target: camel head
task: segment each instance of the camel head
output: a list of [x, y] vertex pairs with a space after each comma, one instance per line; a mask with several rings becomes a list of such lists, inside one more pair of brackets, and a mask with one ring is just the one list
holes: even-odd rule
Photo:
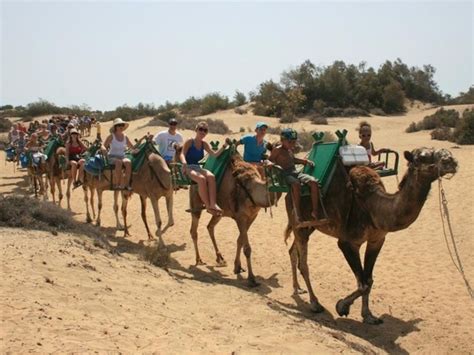
[[457, 172], [458, 162], [453, 156], [451, 152], [446, 149], [438, 149], [422, 147], [412, 150], [411, 152], [405, 151], [404, 155], [408, 163], [409, 168], [417, 171], [420, 175], [433, 181], [440, 177], [450, 174], [454, 174]]

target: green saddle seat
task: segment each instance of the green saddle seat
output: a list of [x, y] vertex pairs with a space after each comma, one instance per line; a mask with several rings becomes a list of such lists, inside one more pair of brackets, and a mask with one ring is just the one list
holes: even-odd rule
[[[337, 131], [336, 134], [339, 139], [334, 142], [329, 142], [325, 143], [321, 142], [324, 134], [322, 133], [317, 133], [313, 135], [315, 142], [307, 158], [312, 161], [315, 165], [314, 167], [306, 166], [303, 168], [302, 172], [317, 178], [323, 195], [326, 193], [335, 170], [339, 148], [346, 142], [345, 137], [347, 134], [347, 130]], [[273, 168], [271, 170], [267, 168], [267, 175], [270, 179], [269, 191], [276, 192], [288, 193], [290, 189], [279, 169]], [[310, 195], [309, 187], [305, 185], [302, 188], [302, 195]]]

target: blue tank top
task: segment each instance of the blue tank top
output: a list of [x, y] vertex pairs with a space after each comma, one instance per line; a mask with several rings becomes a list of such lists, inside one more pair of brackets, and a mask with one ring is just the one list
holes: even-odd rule
[[192, 142], [191, 146], [188, 150], [185, 157], [187, 164], [192, 165], [197, 165], [200, 160], [204, 157], [204, 145], [202, 145], [201, 149], [197, 149], [194, 144], [194, 140], [192, 140]]

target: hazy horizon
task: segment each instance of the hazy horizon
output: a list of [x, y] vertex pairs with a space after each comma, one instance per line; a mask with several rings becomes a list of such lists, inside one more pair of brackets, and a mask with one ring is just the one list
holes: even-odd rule
[[433, 65], [436, 69], [435, 79], [442, 91], [455, 96], [473, 84], [473, 2], [335, 2], [295, 2], [185, 3], [143, 2], [139, 3], [87, 2], [1, 2], [1, 69], [0, 104], [24, 105], [42, 98], [61, 106], [88, 104], [92, 109], [109, 110], [124, 104], [132, 106], [140, 102], [160, 105], [166, 101], [181, 102], [191, 96], [202, 96], [212, 91], [232, 97], [236, 89], [247, 94], [265, 80], [279, 80], [281, 72], [295, 67], [307, 59], [317, 65], [328, 65], [339, 59], [351, 65], [364, 61], [375, 69], [386, 60], [394, 61], [398, 57], [409, 66]]

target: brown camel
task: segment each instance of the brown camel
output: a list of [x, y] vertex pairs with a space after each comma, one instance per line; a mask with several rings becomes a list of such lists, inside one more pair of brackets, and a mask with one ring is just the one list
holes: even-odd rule
[[[160, 155], [155, 153], [153, 149], [147, 149], [145, 160], [140, 169], [135, 173], [133, 173], [131, 183], [133, 193], [137, 193], [140, 197], [141, 203], [141, 216], [147, 231], [148, 239], [152, 240], [153, 238], [148, 225], [146, 217], [146, 204], [147, 198], [149, 198], [153, 208], [157, 230], [156, 235], [159, 239], [160, 243], [164, 244], [162, 238], [162, 223], [159, 210], [158, 201], [161, 197], [165, 197], [168, 216], [168, 221], [167, 226], [174, 226], [173, 209], [173, 189], [171, 176], [171, 172], [165, 160]], [[124, 192], [124, 198], [122, 206], [122, 212], [124, 220], [125, 237], [129, 236], [126, 218], [127, 218], [127, 207], [128, 199], [132, 194], [128, 192]]]
[[48, 177], [50, 185], [50, 190], [54, 204], [56, 202], [55, 189], [57, 186], [59, 195], [58, 198], [58, 204], [60, 207], [63, 197], [61, 181], [64, 179], [68, 180], [66, 195], [67, 199], [67, 208], [70, 209], [70, 201], [71, 193], [70, 189], [71, 183], [70, 169], [64, 170], [60, 165], [60, 159], [65, 157], [66, 151], [64, 147], [58, 147], [53, 155], [47, 160], [49, 170]]
[[31, 190], [33, 190], [36, 198], [38, 195], [43, 195], [43, 199], [47, 200], [48, 196], [47, 195], [48, 182], [47, 178], [42, 177], [48, 175], [48, 166], [45, 160], [41, 160], [37, 166], [33, 165], [31, 157], [27, 168]]
[[[383, 323], [381, 319], [374, 316], [369, 309], [369, 296], [373, 283], [372, 274], [376, 259], [384, 243], [387, 233], [405, 229], [416, 220], [427, 198], [432, 182], [447, 174], [454, 174], [457, 169], [457, 162], [449, 151], [444, 149], [437, 150], [425, 148], [420, 148], [404, 154], [408, 164], [408, 170], [399, 185], [399, 190], [393, 194], [387, 193], [379, 176], [373, 169], [362, 166], [352, 168], [347, 176], [343, 166], [339, 166], [328, 189], [324, 202], [330, 223], [316, 228], [320, 231], [338, 239], [338, 245], [354, 274], [357, 282], [357, 290], [337, 302], [336, 309], [339, 316], [347, 316], [354, 301], [362, 295], [362, 315], [364, 323], [373, 324]], [[294, 294], [301, 292], [297, 279], [297, 265], [302, 275], [308, 290], [312, 311], [319, 312], [324, 310], [314, 293], [311, 285], [307, 260], [307, 253], [309, 236], [313, 233], [314, 227], [295, 229], [291, 204], [291, 196], [286, 197], [286, 205], [289, 222], [285, 234], [285, 241], [293, 230], [295, 238], [289, 251], [292, 269]], [[302, 197], [302, 213], [304, 218], [310, 218], [310, 204], [306, 197]], [[361, 245], [366, 242], [367, 246], [363, 266], [360, 259], [359, 252]], [[350, 183], [346, 180], [350, 177]]]
[[[149, 239], [153, 239], [146, 220], [146, 198], [150, 199], [153, 207], [157, 229], [156, 233], [161, 243], [161, 227], [162, 223], [159, 211], [158, 202], [159, 198], [165, 196], [168, 215], [168, 226], [172, 226], [174, 222], [172, 209], [173, 205], [173, 194], [170, 171], [164, 159], [159, 155], [151, 151], [147, 151], [144, 163], [138, 171], [132, 175], [131, 185], [133, 191], [140, 195], [142, 211], [141, 209], [141, 215], [145, 225]], [[83, 186], [84, 194], [84, 200], [86, 204], [87, 222], [91, 222], [92, 220], [89, 210], [88, 199], [88, 191], [91, 195], [90, 200], [92, 211], [95, 219], [94, 200], [94, 192], [97, 191], [98, 197], [98, 213], [96, 221], [97, 225], [100, 225], [100, 217], [102, 206], [102, 194], [104, 190], [110, 190], [112, 185], [111, 180], [113, 176], [112, 171], [107, 169], [103, 171], [100, 177], [89, 174], [85, 174], [85, 181]], [[121, 225], [118, 215], [118, 196], [121, 191], [114, 191], [114, 210], [117, 229], [124, 229], [125, 233], [125, 237], [129, 236], [128, 226], [126, 222], [128, 198], [132, 195], [128, 192], [123, 192], [121, 209], [124, 220], [124, 226]]]
[[[215, 237], [215, 227], [222, 217], [229, 217], [235, 220], [239, 231], [237, 242], [237, 249], [234, 264], [234, 273], [238, 274], [244, 271], [241, 266], [240, 254], [242, 249], [247, 260], [248, 276], [248, 282], [251, 287], [257, 286], [251, 263], [251, 248], [248, 236], [248, 231], [262, 207], [264, 208], [272, 206], [277, 200], [276, 194], [268, 192], [266, 182], [262, 180], [260, 174], [255, 166], [243, 161], [241, 157], [238, 153], [234, 153], [231, 158], [217, 193], [217, 202], [223, 211], [223, 216], [213, 216], [210, 221], [207, 227], [209, 234], [215, 250], [218, 265], [225, 265], [225, 261], [218, 248]], [[191, 234], [195, 249], [196, 255], [196, 265], [203, 264], [198, 248], [198, 235], [197, 230], [202, 210], [202, 204], [194, 184], [190, 190], [190, 201], [192, 217]]]

